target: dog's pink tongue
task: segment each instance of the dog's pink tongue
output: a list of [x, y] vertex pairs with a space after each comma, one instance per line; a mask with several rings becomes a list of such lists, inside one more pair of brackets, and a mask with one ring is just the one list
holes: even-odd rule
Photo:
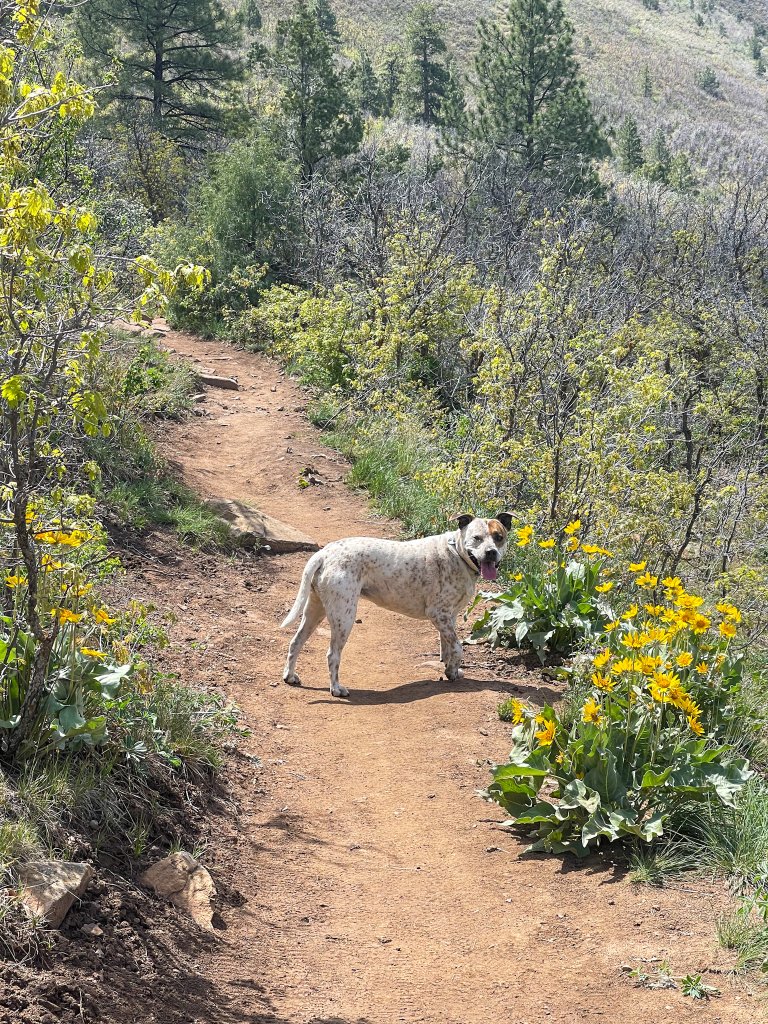
[[497, 577], [497, 568], [495, 564], [482, 562], [481, 565], [481, 573], [482, 579], [489, 581], [494, 581]]

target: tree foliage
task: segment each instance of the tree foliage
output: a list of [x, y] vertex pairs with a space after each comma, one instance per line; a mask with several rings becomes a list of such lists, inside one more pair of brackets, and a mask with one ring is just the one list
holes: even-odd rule
[[591, 160], [605, 154], [606, 146], [586, 92], [573, 51], [573, 29], [565, 17], [560, 0], [511, 0], [505, 14], [496, 23], [483, 20], [479, 23], [479, 47], [475, 62], [478, 111], [476, 137], [481, 142], [513, 155], [529, 170], [545, 171], [566, 161], [573, 167], [574, 183], [588, 181]]
[[113, 0], [92, 0], [79, 9], [78, 28], [85, 55], [104, 69], [114, 59], [117, 64], [117, 81], [109, 91], [120, 102], [150, 115], [156, 129], [166, 136], [189, 144], [200, 142], [201, 136], [221, 124], [226, 108], [222, 101], [242, 72], [241, 64], [233, 54], [239, 39], [239, 25], [217, 0], [128, 0], [124, 3]]
[[308, 5], [307, 0], [299, 0], [292, 17], [278, 21], [275, 46], [269, 56], [269, 65], [281, 86], [280, 105], [282, 130], [301, 170], [302, 180], [309, 181], [324, 161], [354, 152], [362, 139], [362, 121], [351, 99], [349, 75], [337, 67], [332, 36], [321, 20], [321, 11]]

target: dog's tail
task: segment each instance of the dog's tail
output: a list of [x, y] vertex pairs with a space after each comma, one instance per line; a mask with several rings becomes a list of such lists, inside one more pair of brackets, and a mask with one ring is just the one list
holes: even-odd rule
[[293, 624], [302, 616], [310, 595], [311, 586], [315, 575], [320, 565], [320, 557], [323, 552], [318, 552], [309, 559], [304, 570], [298, 594], [292, 608], [281, 624], [282, 629], [289, 627]]

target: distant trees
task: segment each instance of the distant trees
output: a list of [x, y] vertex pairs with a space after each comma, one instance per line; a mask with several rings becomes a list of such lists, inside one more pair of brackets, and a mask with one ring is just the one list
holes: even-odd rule
[[642, 166], [644, 161], [642, 142], [636, 120], [631, 116], [626, 116], [617, 134], [617, 154], [620, 169], [626, 173], [630, 173]]
[[405, 34], [405, 49], [407, 61], [401, 87], [404, 110], [427, 126], [441, 124], [443, 106], [449, 89], [450, 77], [446, 62], [447, 47], [443, 37], [444, 25], [439, 19], [434, 4], [420, 1], [412, 10], [407, 20]]
[[561, 172], [568, 164], [574, 189], [591, 181], [591, 161], [607, 152], [606, 144], [591, 107], [573, 50], [573, 29], [565, 17], [561, 0], [510, 0], [506, 14], [497, 22], [479, 21], [479, 47], [475, 63], [476, 67], [478, 111], [476, 137], [519, 160], [526, 169], [540, 171], [559, 165]]
[[652, 181], [662, 183], [668, 183], [671, 166], [672, 158], [667, 142], [665, 133], [662, 129], [658, 129], [653, 138], [647, 154], [644, 171], [645, 175]]
[[292, 17], [278, 21], [275, 47], [267, 54], [267, 63], [282, 88], [279, 100], [282, 127], [285, 139], [299, 166], [303, 182], [309, 181], [323, 161], [333, 157], [342, 157], [357, 150], [362, 138], [362, 122], [351, 96], [350, 73], [337, 67], [332, 33], [327, 19], [323, 22], [323, 5], [310, 7], [306, 0], [298, 0]]
[[701, 90], [716, 98], [721, 98], [721, 88], [720, 81], [714, 69], [710, 66], [706, 66], [697, 72], [694, 77], [695, 83]]
[[[241, 63], [233, 55], [239, 39], [238, 22], [228, 15], [219, 0], [92, 0], [80, 8], [77, 24], [85, 55], [107, 67], [115, 60], [118, 70], [116, 83], [111, 91], [114, 98], [150, 115], [154, 128], [167, 137], [186, 144], [199, 144], [205, 133], [220, 124], [225, 113], [222, 95], [241, 75]], [[253, 23], [255, 16], [252, 4], [250, 18]]]

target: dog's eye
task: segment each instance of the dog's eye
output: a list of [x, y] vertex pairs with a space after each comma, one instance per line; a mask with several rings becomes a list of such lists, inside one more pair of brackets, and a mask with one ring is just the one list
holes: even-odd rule
[[498, 544], [502, 543], [504, 539], [502, 535], [496, 532], [495, 531], [492, 535], [493, 540]]

